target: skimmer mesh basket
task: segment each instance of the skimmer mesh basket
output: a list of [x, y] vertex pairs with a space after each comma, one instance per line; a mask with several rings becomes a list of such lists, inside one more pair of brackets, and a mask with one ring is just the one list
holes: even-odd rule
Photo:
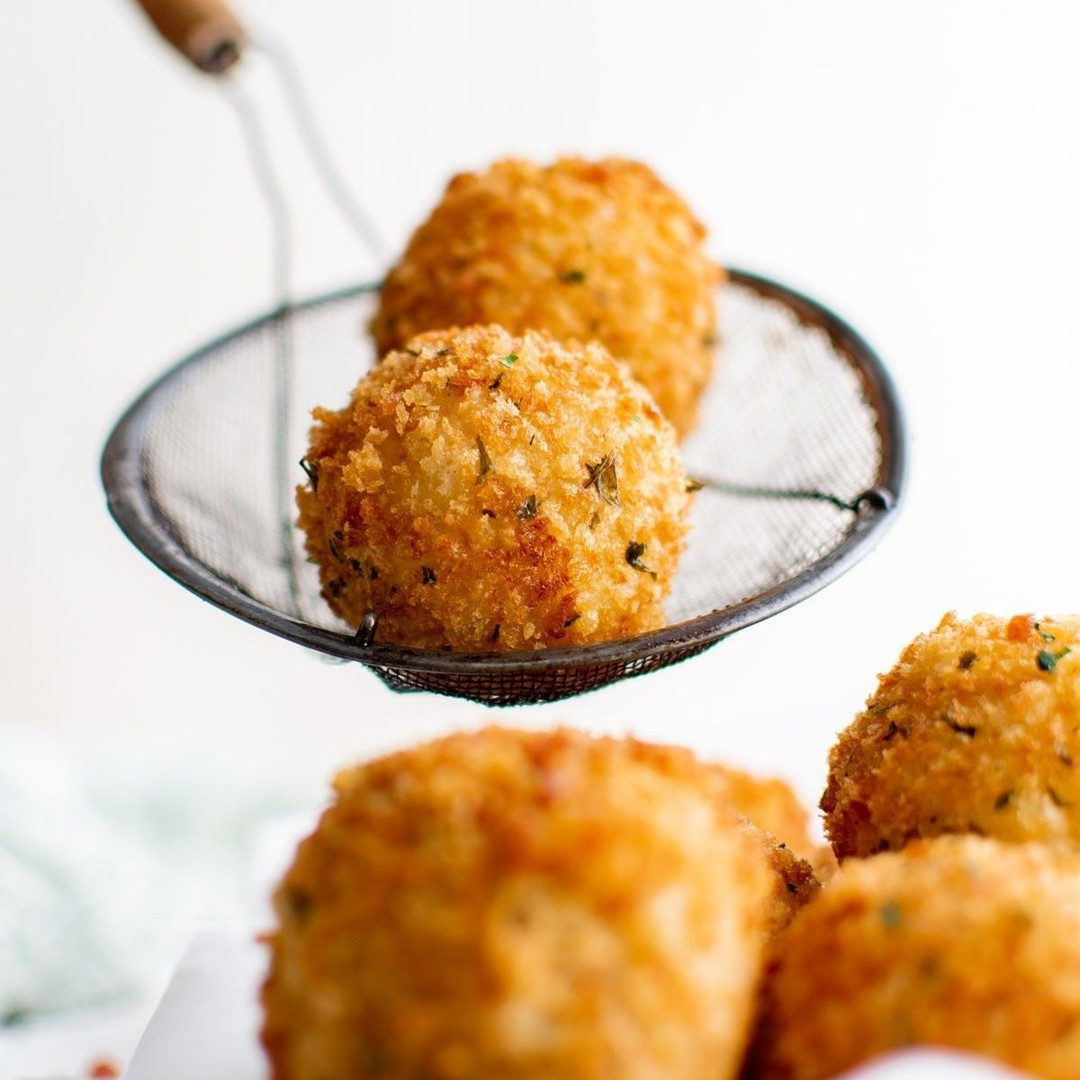
[[897, 504], [903, 479], [903, 435], [899, 408], [888, 375], [866, 343], [837, 317], [804, 296], [753, 275], [732, 271], [721, 298], [724, 333], [720, 361], [697, 428], [682, 446], [689, 473], [706, 485], [695, 500], [694, 526], [666, 607], [668, 626], [660, 631], [599, 645], [502, 654], [465, 654], [416, 650], [381, 644], [376, 634], [340, 623], [321, 599], [316, 569], [305, 561], [301, 534], [293, 526], [293, 487], [304, 480], [298, 462], [306, 449], [311, 407], [339, 407], [375, 356], [363, 329], [376, 303], [376, 288], [361, 285], [262, 318], [205, 347], [160, 378], [124, 415], [106, 445], [102, 468], [111, 513], [134, 544], [168, 574], [209, 601], [257, 626], [325, 653], [364, 662], [396, 690], [430, 690], [499, 705], [554, 700], [659, 668], [700, 652], [725, 636], [797, 603], [835, 578], [865, 552]]

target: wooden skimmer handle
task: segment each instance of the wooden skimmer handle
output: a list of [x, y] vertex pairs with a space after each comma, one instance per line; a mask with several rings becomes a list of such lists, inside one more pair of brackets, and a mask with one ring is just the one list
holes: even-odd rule
[[239, 59], [246, 41], [246, 34], [241, 24], [222, 0], [137, 0], [163, 38], [203, 71], [216, 74], [226, 71]]

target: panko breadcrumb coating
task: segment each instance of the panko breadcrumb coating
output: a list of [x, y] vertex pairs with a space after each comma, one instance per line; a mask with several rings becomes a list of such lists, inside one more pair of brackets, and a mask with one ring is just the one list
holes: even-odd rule
[[760, 846], [716, 798], [707, 774], [688, 752], [565, 731], [529, 733], [490, 728], [429, 743], [342, 773], [335, 782], [337, 799], [299, 850], [274, 900], [281, 926], [270, 938], [271, 970], [263, 992], [265, 1019], [262, 1035], [277, 1080], [547, 1078], [724, 1080], [735, 1075], [743, 1053], [760, 969], [768, 878]]
[[747, 822], [745, 827], [757, 837], [763, 848], [772, 874], [767, 926], [771, 937], [784, 928], [801, 908], [815, 898], [821, 886], [813, 866], [806, 860], [794, 854], [788, 846], [768, 833]]
[[740, 814], [750, 820], [754, 825], [775, 837], [799, 857], [811, 861], [817, 857], [820, 845], [811, 838], [809, 830], [809, 814], [792, 787], [785, 781], [776, 777], [760, 777], [726, 765], [711, 763], [706, 767], [718, 772], [725, 796]]
[[826, 867], [826, 874], [831, 872], [832, 852], [810, 838], [808, 813], [789, 784], [779, 778], [759, 777], [719, 763], [708, 763], [705, 767], [714, 786], [716, 798], [732, 807], [763, 847], [772, 873], [769, 925], [771, 934], [785, 927], [797, 911], [814, 897], [820, 887], [819, 868]]
[[762, 996], [762, 1015], [747, 1076], [756, 1080], [826, 1080], [888, 1049], [915, 1044], [932, 1044], [980, 1053], [1049, 1080], [1073, 1080], [1080, 1075], [1080, 860], [1037, 844], [1012, 845], [976, 836], [954, 836], [914, 842], [902, 851], [844, 863], [832, 881], [774, 941]]
[[690, 485], [672, 431], [645, 390], [598, 345], [566, 348], [539, 331], [516, 337], [497, 327], [474, 327], [420, 335], [364, 376], [343, 411], [318, 410], [305, 463], [310, 479], [296, 494], [310, 557], [320, 566], [324, 595], [338, 616], [358, 626], [370, 610], [377, 615], [377, 640], [418, 647], [497, 651], [604, 641], [662, 627], [662, 601], [668, 592], [689, 525]]
[[452, 179], [440, 203], [414, 234], [403, 257], [387, 277], [372, 329], [381, 352], [400, 348], [416, 333], [457, 325], [497, 323], [516, 333], [544, 328], [561, 340], [600, 341], [642, 381], [681, 436], [694, 427], [700, 395], [711, 377], [716, 349], [716, 292], [723, 273], [703, 252], [704, 229], [681, 200], [644, 164], [616, 158], [593, 162], [567, 156], [545, 167], [520, 160], [500, 160], [484, 173], [463, 173]]
[[969, 831], [1011, 841], [1038, 840], [1065, 848], [1080, 848], [1080, 618], [1070, 617], [1037, 619], [1025, 614], [1008, 619], [983, 614], [966, 621], [948, 613], [934, 631], [916, 638], [904, 651], [895, 667], [883, 677], [864, 711], [840, 737], [830, 756], [830, 775], [822, 803], [827, 833], [839, 858], [899, 848], [914, 837]]

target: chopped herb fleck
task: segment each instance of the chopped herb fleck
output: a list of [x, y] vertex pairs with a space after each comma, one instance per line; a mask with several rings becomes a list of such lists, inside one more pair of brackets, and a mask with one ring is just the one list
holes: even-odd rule
[[957, 722], [950, 714], [947, 713], [941, 718], [952, 730], [958, 734], [973, 738], [977, 733], [978, 728], [974, 725], [964, 725]]
[[872, 702], [868, 707], [868, 711], [872, 714], [876, 716], [884, 715], [899, 704], [898, 702], [884, 703]]
[[882, 737], [882, 741], [887, 742], [899, 734], [905, 739], [909, 736], [907, 728], [903, 728], [894, 721], [890, 721], [886, 734]]
[[436, 356], [439, 357], [444, 357], [452, 353], [452, 348], [448, 347], [443, 347], [437, 351]]
[[688, 481], [685, 489], [686, 493], [694, 493], [703, 489], [705, 485], [699, 480], [692, 477], [688, 477]]
[[599, 511], [594, 511], [589, 523], [590, 530], [594, 529], [600, 520], [600, 515]]
[[631, 541], [626, 548], [625, 557], [627, 563], [635, 569], [649, 574], [655, 581], [658, 577], [657, 573], [645, 565], [642, 561], [642, 557], [646, 550], [646, 545], [637, 541]]
[[586, 488], [594, 486], [600, 498], [611, 505], [620, 506], [619, 491], [615, 456], [613, 452], [603, 456], [600, 462], [593, 464], [586, 463], [589, 477], [585, 484]]
[[881, 921], [885, 928], [890, 930], [898, 928], [901, 924], [902, 920], [902, 913], [898, 904], [894, 901], [885, 901], [880, 907], [879, 910]]
[[529, 443], [530, 447], [534, 444], [536, 436], [535, 432], [534, 434], [530, 436]]
[[356, 572], [362, 572], [362, 565], [359, 560], [354, 558], [349, 560], [350, 567]]
[[1013, 793], [1010, 789], [1001, 793], [996, 799], [994, 805], [994, 809], [999, 811], [1005, 808], [1009, 803], [1012, 797]]
[[564, 628], [568, 628], [581, 618], [580, 613], [574, 613], [563, 624]]
[[1051, 642], [1055, 640], [1055, 636], [1042, 630], [1040, 622], [1034, 622], [1034, 628], [1036, 631], [1042, 638], [1044, 642]]
[[484, 444], [480, 436], [476, 436], [476, 441], [480, 462], [477, 480], [478, 484], [482, 483], [492, 468], [492, 462]]
[[1056, 668], [1057, 662], [1070, 653], [1072, 649], [1065, 647], [1055, 653], [1045, 650], [1041, 650], [1038, 654], [1036, 658], [1037, 667], [1044, 672], [1053, 673]]
[[425, 565], [421, 567], [422, 579], [422, 583], [430, 585], [437, 583], [437, 576], [434, 570]]
[[337, 543], [333, 537], [328, 539], [327, 544], [329, 551], [338, 562], [345, 562], [346, 560]]
[[492, 390], [498, 390], [501, 384], [503, 373], [500, 373], [492, 382], [488, 384], [488, 388]]
[[418, 350], [407, 347], [403, 350], [413, 357], [420, 357], [422, 354], [422, 350]]
[[560, 280], [565, 283], [572, 284], [576, 284], [583, 283], [586, 279], [586, 274], [584, 270], [578, 269], [571, 269], [560, 274]]
[[297, 922], [302, 924], [308, 920], [313, 904], [312, 897], [307, 892], [291, 886], [283, 894], [284, 905], [288, 916]]
[[518, 358], [517, 354], [511, 353], [499, 361], [505, 368], [509, 369], [517, 362]]
[[493, 519], [497, 516], [495, 511], [488, 508], [483, 508], [481, 512], [483, 516]]
[[535, 518], [538, 514], [539, 504], [535, 494], [530, 494], [527, 498], [518, 508], [516, 512], [516, 517], [520, 520], [525, 521], [529, 521]]
[[333, 598], [339, 597], [346, 586], [346, 582], [341, 578], [337, 578], [328, 582], [327, 589]]
[[308, 477], [313, 492], [317, 492], [318, 484], [319, 472], [317, 463], [310, 462], [303, 456], [299, 461], [300, 466]]
[[977, 660], [977, 654], [971, 650], [967, 650], [960, 655], [958, 662], [958, 667], [962, 670], [969, 670]]
[[501, 624], [495, 624], [495, 625], [491, 633], [490, 639], [493, 643], [499, 640], [501, 628]]

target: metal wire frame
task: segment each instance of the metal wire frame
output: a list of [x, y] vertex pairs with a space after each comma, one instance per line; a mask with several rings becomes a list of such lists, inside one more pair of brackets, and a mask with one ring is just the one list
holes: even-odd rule
[[[905, 424], [892, 379], [874, 350], [843, 320], [810, 298], [777, 283], [744, 271], [730, 270], [730, 281], [781, 303], [802, 322], [825, 331], [834, 349], [850, 364], [875, 415], [881, 455], [876, 483], [843, 507], [851, 512], [851, 522], [839, 543], [789, 579], [746, 600], [649, 633], [599, 644], [497, 654], [418, 650], [379, 642], [363, 626], [353, 635], [316, 626], [260, 602], [243, 587], [200, 561], [184, 544], [154, 500], [146, 471], [146, 438], [174, 380], [214, 358], [221, 348], [290, 315], [378, 289], [377, 285], [361, 285], [319, 297], [250, 322], [201, 348], [164, 374], [135, 401], [118, 422], [104, 449], [101, 470], [110, 512], [125, 535], [154, 564], [197, 595], [254, 626], [327, 655], [360, 662], [373, 669], [391, 688], [402, 692], [426, 690], [499, 706], [557, 700], [661, 668], [699, 653], [740, 630], [760, 622], [808, 598], [847, 571], [869, 551], [895, 516], [903, 493], [905, 474]], [[812, 498], [818, 493], [760, 490], [742, 493], [782, 498]]]

